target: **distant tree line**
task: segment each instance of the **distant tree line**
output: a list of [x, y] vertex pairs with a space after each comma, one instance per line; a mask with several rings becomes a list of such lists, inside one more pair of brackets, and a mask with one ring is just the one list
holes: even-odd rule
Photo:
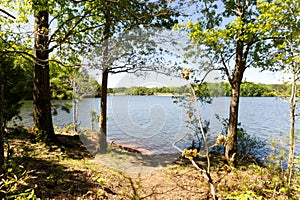
[[[290, 84], [267, 84], [248, 82], [242, 82], [241, 89], [240, 93], [242, 97], [264, 97], [285, 96], [289, 96], [291, 89]], [[111, 94], [134, 95], [152, 95], [169, 94], [167, 95], [180, 94], [182, 95], [190, 93], [189, 89], [185, 86], [171, 87], [150, 87], [152, 88], [144, 87], [133, 86], [129, 88], [124, 87], [114, 88], [108, 88], [108, 93]], [[52, 99], [72, 99], [72, 86], [66, 83], [65, 77], [69, 77], [68, 76], [65, 71], [61, 69], [57, 70], [56, 66], [50, 66], [50, 74], [54, 77], [50, 79], [51, 85], [51, 93]], [[194, 85], [197, 96], [203, 97], [211, 96], [209, 97], [227, 96], [231, 96], [231, 88], [229, 82], [220, 82], [216, 83], [204, 83], [200, 85]], [[32, 81], [33, 77], [31, 76], [32, 68], [26, 68], [29, 70], [17, 70], [20, 75], [20, 79], [16, 78], [15, 79], [18, 83], [22, 83], [22, 92], [16, 92], [21, 95], [20, 99], [27, 100], [32, 100]], [[94, 80], [94, 85], [97, 85], [94, 96], [99, 98], [101, 94], [101, 84], [98, 84], [96, 80]], [[64, 74], [64, 76], [60, 76], [60, 74]], [[16, 61], [11, 63], [17, 63]], [[15, 86], [17, 87], [17, 83]]]
[[150, 87], [152, 88], [145, 87], [141, 87], [133, 86], [129, 88], [124, 87], [116, 88], [110, 88], [109, 92], [113, 94], [135, 95], [150, 95], [167, 94], [171, 94], [175, 93], [178, 94], [187, 93], [189, 89], [184, 86], [178, 87]]
[[[266, 84], [249, 82], [245, 82], [241, 84], [241, 89], [240, 93], [242, 97], [267, 97], [284, 96], [288, 96], [290, 93], [290, 85], [286, 84]], [[133, 86], [129, 88], [124, 87], [116, 88], [109, 88], [109, 94], [136, 95], [151, 95], [170, 94], [168, 95], [176, 94], [180, 94], [182, 95], [187, 94], [191, 91], [185, 86], [171, 87], [150, 87], [152, 88], [145, 87], [141, 87]], [[229, 83], [225, 82], [220, 82], [218, 83], [204, 83], [200, 85], [194, 85], [197, 96], [203, 97], [211, 96], [209, 97], [230, 96], [231, 94], [231, 88]]]

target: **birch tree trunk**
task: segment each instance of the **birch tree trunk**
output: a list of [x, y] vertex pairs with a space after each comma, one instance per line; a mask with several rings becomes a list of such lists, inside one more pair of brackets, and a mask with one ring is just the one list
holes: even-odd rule
[[294, 158], [295, 144], [295, 118], [296, 100], [296, 87], [297, 89], [296, 80], [296, 75], [297, 74], [293, 73], [292, 80], [292, 87], [290, 99], [290, 141], [289, 148], [288, 167], [288, 184], [290, 185], [292, 177], [293, 167]]

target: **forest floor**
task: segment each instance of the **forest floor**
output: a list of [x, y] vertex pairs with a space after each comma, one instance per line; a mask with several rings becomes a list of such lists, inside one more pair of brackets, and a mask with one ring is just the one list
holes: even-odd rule
[[[7, 168], [8, 174], [5, 182], [0, 185], [0, 189], [7, 193], [7, 198], [34, 199], [34, 197], [42, 199], [127, 199], [135, 200], [142, 199], [212, 199], [207, 181], [190, 163], [189, 159], [181, 158], [179, 154], [158, 156], [126, 152], [119, 149], [110, 149], [108, 154], [93, 156], [88, 152], [78, 136], [64, 135], [57, 135], [63, 145], [49, 147], [35, 142], [26, 134], [13, 135], [8, 136], [9, 152], [9, 158], [7, 158]], [[260, 166], [248, 160], [240, 163], [235, 169], [227, 166], [221, 156], [212, 156], [211, 176], [214, 181], [219, 199], [300, 199], [300, 175], [295, 173], [291, 187], [286, 186], [286, 180], [284, 172], [279, 169]], [[196, 160], [201, 167], [206, 165], [205, 160]]]

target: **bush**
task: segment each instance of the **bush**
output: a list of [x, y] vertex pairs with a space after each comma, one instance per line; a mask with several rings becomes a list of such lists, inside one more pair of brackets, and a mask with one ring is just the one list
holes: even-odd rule
[[[243, 127], [242, 129], [241, 123], [238, 124], [237, 139], [237, 154], [238, 158], [242, 158], [251, 156], [252, 157], [257, 157], [259, 153], [260, 150], [265, 147], [266, 143], [265, 142], [260, 140], [258, 137], [249, 135]], [[222, 133], [224, 136], [227, 136], [228, 125], [229, 121], [228, 119], [222, 119], [218, 116], [216, 116], [218, 120], [222, 123], [223, 126]], [[212, 151], [219, 153], [223, 153], [224, 155], [225, 150], [225, 146], [215, 146]]]
[[258, 137], [249, 135], [242, 127], [238, 127], [237, 138], [238, 138], [238, 142], [237, 146], [238, 150], [238, 156], [240, 156], [242, 157], [250, 155], [251, 156], [257, 157], [258, 153], [259, 155], [259, 150], [261, 150], [266, 144], [265, 142], [260, 140]]
[[16, 119], [21, 119], [18, 115], [20, 113], [20, 109], [22, 105], [22, 100], [29, 98], [32, 94], [33, 84], [33, 74], [32, 72], [33, 68], [32, 63], [28, 61], [21, 57], [10, 55], [2, 55], [0, 59], [1, 59], [0, 64], [0, 79], [4, 87], [3, 104], [3, 116], [4, 126], [6, 126], [7, 122]]

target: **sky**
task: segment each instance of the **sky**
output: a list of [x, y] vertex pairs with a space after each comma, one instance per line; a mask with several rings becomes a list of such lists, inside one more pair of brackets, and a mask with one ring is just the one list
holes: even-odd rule
[[279, 84], [283, 83], [283, 80], [287, 80], [287, 76], [286, 75], [284, 76], [282, 72], [276, 72], [266, 71], [260, 72], [260, 70], [258, 69], [252, 68], [248, 68], [250, 69], [246, 69], [244, 76], [244, 81], [259, 83], [272, 84]]
[[[124, 74], [120, 74], [110, 75], [108, 81], [108, 88], [123, 87], [139, 86], [148, 87], [160, 87], [181, 86], [187, 84], [184, 79], [180, 78], [169, 77], [165, 75], [153, 73], [145, 77], [138, 77], [133, 74], [128, 74], [122, 73]], [[279, 72], [275, 72], [265, 71], [262, 72], [258, 69], [252, 68], [248, 68], [245, 72], [243, 81], [268, 84], [279, 84], [283, 83], [283, 74]], [[206, 80], [209, 82], [213, 82], [215, 77], [221, 77], [219, 73], [215, 72]], [[286, 76], [284, 80], [287, 80]]]
[[108, 83], [108, 88], [128, 87], [135, 86], [152, 88], [150, 87], [166, 87], [179, 86], [186, 85], [187, 83], [184, 79], [180, 78], [170, 77], [162, 74], [152, 73], [148, 74], [147, 77], [137, 77], [136, 75], [132, 74], [127, 74], [123, 73], [123, 74], [110, 75]]

